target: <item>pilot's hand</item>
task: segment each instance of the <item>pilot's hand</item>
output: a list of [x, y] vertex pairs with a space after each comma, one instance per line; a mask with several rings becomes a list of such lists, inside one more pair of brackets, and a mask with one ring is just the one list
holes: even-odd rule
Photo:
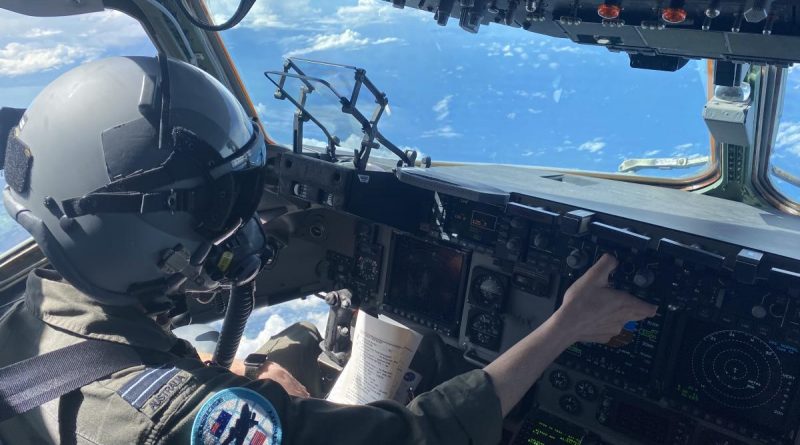
[[641, 300], [623, 291], [613, 289], [609, 287], [609, 275], [617, 268], [617, 260], [611, 255], [605, 254], [581, 277], [565, 292], [562, 306], [555, 314], [561, 327], [569, 330], [575, 342], [586, 342], [607, 343], [619, 334], [626, 323], [630, 321], [641, 320], [655, 315], [658, 307]]
[[262, 365], [261, 372], [258, 378], [261, 379], [269, 379], [281, 385], [288, 394], [296, 397], [309, 398], [310, 396], [305, 386], [295, 379], [290, 372], [277, 363], [267, 361]]

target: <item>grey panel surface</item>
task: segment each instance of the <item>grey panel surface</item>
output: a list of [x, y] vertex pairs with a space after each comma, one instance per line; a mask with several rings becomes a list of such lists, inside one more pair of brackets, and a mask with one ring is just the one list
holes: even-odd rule
[[[436, 167], [428, 169], [404, 169], [398, 178], [404, 182], [420, 176], [431, 180], [440, 179], [450, 184], [458, 182], [465, 188], [512, 192], [639, 221], [790, 258], [800, 261], [800, 217], [770, 212], [739, 203], [699, 194], [659, 187], [571, 175], [556, 175], [552, 173], [523, 167], [475, 165], [476, 166]], [[430, 181], [430, 189], [436, 189], [436, 181]]]

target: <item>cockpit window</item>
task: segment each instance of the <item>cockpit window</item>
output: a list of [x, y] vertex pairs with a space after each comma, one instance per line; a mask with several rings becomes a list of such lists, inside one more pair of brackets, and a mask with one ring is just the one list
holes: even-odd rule
[[[8, 215], [4, 208], [0, 213], [0, 255], [13, 247], [29, 238], [29, 234]], [[4, 176], [0, 173], [0, 187], [5, 188], [6, 184]]]
[[[411, 8], [397, 9], [380, 0], [334, 0], [323, 2], [258, 2], [243, 23], [222, 35], [271, 136], [281, 143], [291, 144], [293, 108], [289, 102], [273, 99], [274, 86], [264, 77], [263, 71], [280, 69], [285, 57], [299, 57], [358, 66], [366, 69], [370, 79], [388, 95], [390, 114], [381, 119], [381, 130], [398, 147], [416, 149], [438, 161], [519, 164], [674, 179], [694, 177], [710, 167], [710, 136], [701, 114], [707, 99], [707, 61], [692, 61], [675, 73], [632, 69], [627, 54], [612, 54], [600, 46], [579, 45], [565, 39], [554, 38], [499, 25], [483, 26], [477, 36], [461, 30], [454, 18], [447, 27], [438, 27], [429, 14]], [[205, 0], [212, 16], [228, 17], [235, 2]], [[318, 135], [306, 134], [306, 142], [315, 143]], [[353, 141], [361, 140], [356, 127]]]
[[783, 109], [772, 151], [770, 163], [770, 176], [773, 186], [782, 194], [796, 203], [800, 203], [800, 66], [796, 65], [788, 69], [783, 104]]
[[[155, 49], [139, 23], [134, 19], [119, 12], [111, 11], [77, 16], [53, 18], [34, 18], [0, 9], [0, 107], [26, 108], [40, 91], [50, 82], [64, 72], [81, 63], [98, 58], [119, 55], [155, 55]], [[8, 216], [5, 209], [0, 209], [0, 255], [29, 238], [27, 232]], [[5, 188], [5, 179], [0, 171], [0, 187]]]

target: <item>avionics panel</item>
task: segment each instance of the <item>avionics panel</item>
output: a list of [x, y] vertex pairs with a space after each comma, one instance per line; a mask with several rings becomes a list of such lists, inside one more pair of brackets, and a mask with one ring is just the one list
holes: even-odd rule
[[[515, 195], [502, 211], [495, 206], [440, 194], [445, 213], [426, 224], [426, 234], [435, 242], [456, 243], [464, 249], [475, 251], [462, 321], [466, 324], [458, 341], [467, 356], [489, 362], [511, 344], [505, 339], [510, 324], [537, 317], [521, 313], [521, 302], [547, 301], [549, 288], [555, 291], [557, 308], [565, 290], [605, 252], [616, 256], [619, 266], [609, 278], [610, 285], [659, 306], [656, 317], [626, 324], [620, 336], [626, 341], [612, 345], [577, 343], [564, 352], [539, 383], [538, 412], [556, 416], [558, 422], [545, 421], [553, 429], [540, 425], [529, 430], [531, 443], [559, 443], [561, 439], [577, 443], [575, 434], [552, 434], [570, 423], [589, 436], [596, 434], [609, 444], [696, 444], [715, 443], [794, 444], [798, 431], [798, 379], [800, 367], [800, 274], [782, 269], [799, 270], [800, 264], [787, 258], [667, 228], [534, 197]], [[520, 289], [519, 276], [536, 282], [511, 299], [507, 289]], [[481, 214], [473, 225], [472, 216], [477, 209]], [[541, 303], [542, 317], [549, 310]]]
[[[587, 437], [597, 436], [605, 443], [625, 445], [663, 444], [799, 444], [800, 319], [800, 253], [800, 220], [705, 196], [566, 175], [537, 175], [508, 168], [491, 175], [477, 168], [415, 169], [428, 177], [412, 184], [434, 191], [427, 219], [419, 221], [418, 230], [382, 226], [379, 237], [364, 237], [364, 248], [338, 249], [347, 261], [333, 260], [328, 270], [350, 269], [349, 280], [376, 294], [380, 310], [397, 314], [416, 328], [429, 326], [444, 334], [446, 344], [461, 349], [465, 360], [488, 363], [556, 311], [567, 288], [605, 252], [613, 254], [620, 263], [609, 284], [659, 306], [658, 315], [648, 321], [626, 324], [623, 335], [628, 341], [618, 345], [574, 344], [545, 372], [536, 389], [531, 407], [558, 418], [557, 426], [573, 425]], [[458, 191], [459, 181], [491, 185], [492, 199], [486, 199], [480, 190]], [[525, 194], [509, 193], [507, 202], [495, 198], [506, 186], [509, 191], [525, 190]], [[444, 175], [441, 189], [431, 177]], [[361, 254], [363, 266], [355, 267]]]
[[470, 245], [474, 243], [485, 246], [494, 246], [501, 228], [500, 216], [502, 209], [492, 205], [472, 202], [465, 199], [445, 195], [441, 195], [441, 201], [444, 223], [442, 228], [444, 235], [456, 241]]
[[428, 326], [448, 335], [452, 335], [456, 332], [461, 318], [464, 296], [464, 289], [469, 263], [469, 255], [467, 251], [428, 242], [407, 235], [397, 234], [393, 238], [389, 274], [382, 308], [387, 311], [399, 314], [421, 324]]

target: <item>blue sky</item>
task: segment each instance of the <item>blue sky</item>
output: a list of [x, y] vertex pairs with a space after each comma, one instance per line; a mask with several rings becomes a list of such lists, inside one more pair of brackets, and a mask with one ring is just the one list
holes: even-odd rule
[[[385, 3], [371, 0], [352, 1], [302, 2], [292, 12], [292, 22], [277, 24], [258, 20], [258, 16], [281, 16], [267, 1], [248, 23], [222, 34], [272, 134], [281, 141], [289, 141], [291, 111], [272, 99], [272, 90], [261, 74], [266, 69], [279, 69], [284, 56], [293, 55], [365, 67], [370, 78], [388, 94], [392, 114], [381, 128], [398, 145], [416, 148], [438, 160], [527, 164], [615, 172], [622, 159], [635, 157], [707, 155], [708, 133], [700, 115], [705, 101], [705, 63], [697, 61], [675, 74], [629, 69], [627, 56], [497, 25], [483, 27], [477, 36], [462, 31], [454, 21], [446, 28], [436, 26], [430, 14], [410, 9], [398, 10]], [[666, 172], [653, 170], [646, 173], [658, 176], [683, 176], [697, 173], [699, 169]]]
[[[701, 156], [709, 153], [709, 136], [701, 115], [706, 98], [706, 63], [695, 60], [675, 74], [629, 69], [627, 56], [498, 25], [483, 26], [477, 36], [462, 31], [453, 19], [447, 27], [436, 26], [431, 14], [407, 8], [401, 11], [380, 0], [259, 0], [243, 24], [222, 34], [269, 133], [280, 142], [290, 142], [292, 110], [290, 104], [273, 100], [273, 87], [261, 73], [281, 68], [284, 57], [292, 55], [359, 66], [388, 96], [392, 113], [382, 121], [382, 131], [398, 146], [417, 149], [436, 160], [508, 163], [615, 172], [623, 159], [643, 157]], [[154, 54], [153, 49], [138, 23], [119, 13], [109, 12], [80, 17], [40, 19], [0, 11], [0, 106], [25, 107], [48, 82], [79, 63], [106, 56]], [[775, 147], [775, 164], [800, 177], [800, 69], [791, 70], [782, 119]], [[313, 300], [260, 311], [247, 327], [248, 349], [298, 318], [309, 318], [322, 325], [326, 308]], [[22, 240], [25, 236], [4, 214], [0, 215], [0, 251]], [[699, 173], [701, 167], [684, 170], [643, 170], [640, 174], [664, 177], [679, 177]], [[207, 0], [213, 10], [222, 14], [235, 8], [235, 0]], [[800, 189], [778, 182], [778, 186], [800, 200]], [[343, 140], [351, 133], [337, 126]], [[308, 138], [320, 138], [310, 131]]]

